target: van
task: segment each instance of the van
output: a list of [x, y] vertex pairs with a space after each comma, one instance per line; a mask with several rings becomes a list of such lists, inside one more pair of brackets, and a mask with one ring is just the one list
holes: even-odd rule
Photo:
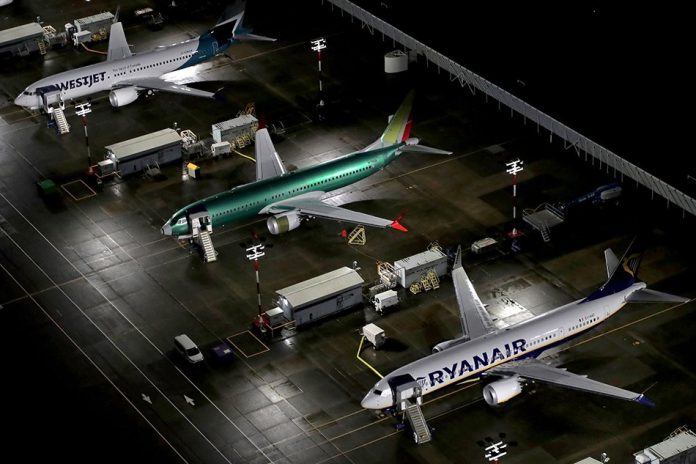
[[177, 351], [186, 359], [191, 363], [196, 363], [200, 362], [204, 360], [202, 353], [195, 343], [191, 340], [189, 336], [185, 334], [182, 334], [174, 337], [174, 343]]

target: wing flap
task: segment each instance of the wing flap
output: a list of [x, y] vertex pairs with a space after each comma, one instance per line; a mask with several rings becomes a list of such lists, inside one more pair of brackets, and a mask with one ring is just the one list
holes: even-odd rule
[[256, 172], [256, 179], [259, 180], [281, 176], [287, 172], [287, 170], [275, 149], [269, 134], [268, 130], [264, 128], [257, 131], [255, 138]]
[[324, 195], [324, 192], [309, 192], [309, 193], [301, 195], [285, 200], [270, 205], [261, 212], [265, 213], [276, 214], [290, 211], [294, 211], [303, 216], [317, 217], [327, 219], [384, 228], [393, 228], [404, 232], [407, 230], [396, 220], [390, 220], [381, 218], [367, 214], [353, 211], [345, 208], [329, 205], [321, 201], [320, 197]]
[[160, 78], [154, 77], [150, 78], [144, 78], [128, 79], [120, 81], [113, 87], [117, 88], [130, 86], [144, 89], [150, 89], [185, 95], [197, 96], [207, 98], [215, 98], [216, 94], [214, 93], [196, 89], [183, 84], [176, 84], [168, 82]]
[[505, 376], [518, 375], [523, 378], [568, 388], [641, 403], [648, 405], [654, 405], [649, 399], [642, 394], [623, 389], [590, 379], [585, 376], [572, 373], [564, 369], [555, 368], [535, 359], [525, 359], [527, 360], [506, 363], [488, 370], [489, 374]]
[[487, 334], [495, 330], [495, 326], [489, 314], [486, 310], [463, 267], [461, 263], [461, 247], [459, 245], [452, 271], [452, 277], [455, 289], [460, 314], [460, 318], [462, 325], [463, 334], [470, 339], [474, 339]]

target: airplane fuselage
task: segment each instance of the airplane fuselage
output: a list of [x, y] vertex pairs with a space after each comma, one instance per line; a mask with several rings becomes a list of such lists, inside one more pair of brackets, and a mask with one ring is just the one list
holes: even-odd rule
[[162, 46], [150, 51], [115, 60], [106, 61], [59, 73], [40, 80], [28, 86], [20, 96], [15, 100], [15, 104], [32, 109], [44, 108], [42, 94], [59, 90], [60, 94], [52, 93], [46, 104], [56, 103], [59, 99], [66, 101], [81, 98], [122, 86], [128, 86], [128, 80], [142, 78], [155, 77], [203, 62], [224, 51], [232, 43], [231, 39], [221, 45], [209, 36], [205, 39], [199, 38], [168, 46]]
[[245, 184], [195, 202], [177, 211], [165, 225], [172, 228], [162, 233], [183, 238], [189, 236], [191, 232], [190, 224], [186, 217], [193, 213], [207, 211], [211, 219], [213, 229], [232, 222], [248, 219], [263, 213], [274, 204], [290, 198], [316, 191], [327, 192], [341, 188], [363, 179], [386, 166], [398, 156], [398, 150], [405, 143], [399, 143], [394, 145], [365, 152], [352, 153], [328, 162], [295, 171], [276, 177]]
[[382, 409], [395, 406], [388, 380], [398, 375], [409, 374], [421, 385], [423, 396], [451, 384], [480, 376], [493, 367], [510, 361], [539, 356], [543, 352], [591, 329], [605, 320], [622, 308], [626, 303], [626, 299], [631, 293], [646, 287], [644, 282], [636, 282], [624, 290], [594, 299], [581, 299], [555, 309], [544, 314], [425, 357], [397, 369], [378, 382], [363, 400], [363, 407], [371, 409]]

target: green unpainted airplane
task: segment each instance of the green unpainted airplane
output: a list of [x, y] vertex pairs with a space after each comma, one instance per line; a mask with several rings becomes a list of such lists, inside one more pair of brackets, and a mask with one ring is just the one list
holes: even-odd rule
[[161, 228], [162, 234], [184, 239], [194, 237], [201, 229], [210, 232], [215, 228], [237, 221], [248, 219], [258, 215], [270, 215], [266, 222], [269, 232], [275, 235], [287, 232], [298, 227], [303, 219], [314, 217], [385, 228], [390, 228], [405, 232], [406, 228], [399, 223], [399, 219], [390, 220], [327, 204], [322, 200], [328, 192], [347, 186], [365, 178], [384, 168], [404, 152], [447, 154], [451, 152], [419, 145], [417, 139], [409, 137], [412, 124], [411, 113], [414, 95], [412, 90], [394, 115], [380, 138], [362, 150], [324, 163], [290, 172], [286, 168], [276, 152], [267, 129], [261, 129], [256, 132], [255, 144], [256, 162], [256, 181], [233, 188], [190, 204], [177, 211]]

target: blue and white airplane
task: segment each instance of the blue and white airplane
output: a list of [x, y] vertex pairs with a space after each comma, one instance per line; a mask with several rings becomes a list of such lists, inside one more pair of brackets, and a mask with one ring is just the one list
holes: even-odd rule
[[538, 358], [546, 351], [594, 328], [630, 302], [650, 302], [683, 303], [690, 300], [684, 298], [648, 289], [645, 283], [638, 280], [636, 274], [640, 259], [640, 255], [631, 255], [619, 261], [610, 249], [605, 250], [606, 267], [608, 276], [607, 282], [589, 296], [530, 319], [502, 329], [496, 329], [462, 266], [460, 249], [457, 254], [452, 273], [464, 333], [462, 337], [440, 343], [433, 349], [434, 353], [395, 370], [379, 381], [362, 400], [362, 407], [369, 409], [387, 409], [397, 405], [396, 386], [416, 381], [423, 395], [431, 393], [449, 385], [485, 376], [499, 378], [483, 387], [483, 399], [491, 406], [499, 405], [522, 393], [523, 386], [529, 383], [540, 382], [637, 402], [648, 405], [654, 405], [645, 395], [608, 385], [549, 365]]
[[14, 101], [16, 105], [34, 110], [47, 107], [53, 104], [81, 98], [103, 91], [110, 91], [109, 100], [112, 106], [119, 107], [134, 102], [142, 92], [163, 91], [211, 98], [215, 97], [215, 93], [200, 90], [184, 85], [168, 82], [166, 74], [181, 69], [201, 63], [223, 52], [235, 42], [241, 40], [256, 40], [273, 41], [273, 39], [248, 33], [242, 25], [247, 0], [239, 0], [228, 8], [215, 26], [207, 33], [199, 37], [168, 46], [161, 46], [148, 52], [137, 54], [131, 53], [121, 22], [112, 23], [106, 61], [56, 74], [37, 81], [26, 88]]

